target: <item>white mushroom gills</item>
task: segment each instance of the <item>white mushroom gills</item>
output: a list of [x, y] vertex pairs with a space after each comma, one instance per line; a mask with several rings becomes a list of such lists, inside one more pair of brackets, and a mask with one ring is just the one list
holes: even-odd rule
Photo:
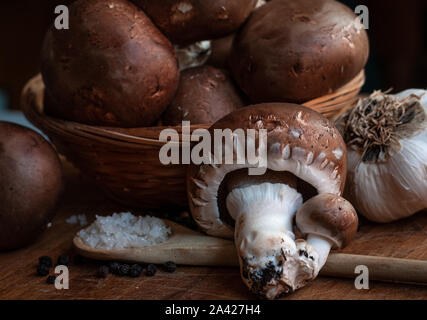
[[[299, 288], [308, 280], [312, 279], [314, 275], [314, 261], [299, 253], [302, 249], [296, 245], [293, 230], [293, 220], [296, 212], [301, 206], [303, 202], [302, 196], [293, 188], [285, 184], [277, 183], [262, 183], [232, 190], [227, 197], [226, 202], [228, 212], [236, 220], [235, 233], [235, 242], [242, 267], [249, 270], [242, 270], [242, 274], [250, 272], [248, 279], [244, 279], [253, 291], [259, 291], [268, 298], [274, 298], [278, 295]], [[265, 275], [267, 269], [269, 274]]]

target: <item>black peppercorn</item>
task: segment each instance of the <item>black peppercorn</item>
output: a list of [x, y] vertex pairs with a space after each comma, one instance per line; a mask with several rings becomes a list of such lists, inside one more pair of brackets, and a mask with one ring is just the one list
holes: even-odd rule
[[132, 265], [129, 272], [129, 276], [132, 277], [139, 277], [141, 274], [143, 269], [140, 265], [136, 264]]
[[37, 267], [37, 274], [40, 276], [45, 276], [49, 274], [49, 269], [50, 269], [47, 265], [43, 264], [39, 264]]
[[110, 262], [109, 267], [110, 272], [113, 274], [118, 274], [118, 270], [120, 265], [118, 262]]
[[128, 275], [128, 274], [130, 270], [130, 266], [127, 264], [123, 264], [119, 266], [118, 271], [118, 275], [120, 276], [124, 276]]
[[109, 267], [108, 267], [104, 265], [100, 267], [99, 268], [97, 274], [98, 277], [101, 278], [106, 278], [109, 272]]
[[70, 260], [68, 255], [63, 255], [59, 256], [57, 261], [57, 265], [63, 265], [68, 266]]
[[156, 266], [154, 264], [150, 264], [147, 266], [146, 275], [149, 276], [154, 276], [156, 274], [157, 270]]
[[49, 256], [43, 256], [39, 257], [39, 264], [42, 264], [50, 268], [53, 265], [52, 260]]
[[48, 276], [46, 280], [46, 283], [49, 284], [54, 284], [55, 282], [56, 277], [54, 276]]
[[171, 261], [166, 261], [168, 262], [164, 263], [164, 268], [166, 272], [172, 273], [176, 271], [176, 265], [175, 263]]

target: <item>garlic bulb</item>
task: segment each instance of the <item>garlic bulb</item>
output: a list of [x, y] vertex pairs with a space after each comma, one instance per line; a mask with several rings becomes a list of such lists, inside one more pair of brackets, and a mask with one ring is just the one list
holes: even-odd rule
[[427, 207], [427, 90], [406, 90], [398, 95], [389, 95], [376, 91], [368, 98], [360, 100], [355, 108], [349, 111], [337, 121], [337, 126], [343, 135], [348, 147], [348, 174], [345, 195], [359, 211], [363, 215], [370, 220], [383, 223], [397, 220], [409, 216]]

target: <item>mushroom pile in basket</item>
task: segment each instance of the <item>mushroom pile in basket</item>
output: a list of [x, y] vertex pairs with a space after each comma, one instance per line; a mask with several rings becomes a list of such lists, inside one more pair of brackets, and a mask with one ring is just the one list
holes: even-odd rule
[[347, 152], [345, 143], [333, 123], [315, 111], [298, 105], [330, 94], [343, 87], [363, 71], [369, 55], [369, 45], [367, 33], [351, 9], [334, 0], [278, 0], [270, 1], [248, 0], [77, 0], [69, 8], [69, 29], [58, 30], [53, 24], [45, 36], [42, 53], [42, 76], [46, 87], [44, 101], [45, 113], [55, 118], [97, 126], [132, 128], [161, 125], [175, 126], [186, 120], [194, 124], [213, 124], [210, 130], [220, 129], [267, 130], [267, 143], [257, 148], [266, 148], [268, 158], [265, 175], [249, 176], [247, 172], [250, 165], [214, 164], [189, 165], [187, 191], [191, 213], [201, 228], [208, 234], [223, 237], [234, 237], [240, 262], [242, 279], [254, 293], [270, 298], [298, 289], [317, 276], [331, 249], [345, 246], [353, 237], [357, 228], [357, 216], [351, 204], [341, 197], [346, 180]]
[[77, 0], [69, 8], [69, 29], [57, 29], [53, 23], [48, 31], [43, 44], [41, 70], [46, 89], [45, 98], [45, 113], [58, 118], [93, 125], [124, 127], [154, 126], [163, 120], [166, 125], [173, 125], [182, 120], [187, 120], [194, 124], [213, 123], [234, 110], [253, 103], [278, 102], [302, 103], [330, 94], [346, 85], [363, 71], [369, 55], [369, 44], [367, 34], [359, 20], [351, 9], [334, 0], [283, 0], [267, 2], [256, 0], [132, 0]]

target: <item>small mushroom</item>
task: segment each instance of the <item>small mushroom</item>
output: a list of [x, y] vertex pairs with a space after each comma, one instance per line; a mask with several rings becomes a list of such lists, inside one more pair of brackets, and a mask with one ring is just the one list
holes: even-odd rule
[[230, 238], [234, 237], [241, 268], [242, 279], [252, 292], [271, 299], [300, 288], [317, 276], [319, 269], [317, 261], [300, 254], [301, 250], [308, 250], [314, 254], [315, 248], [311, 249], [304, 240], [296, 240], [293, 231], [294, 217], [303, 202], [317, 194], [332, 194], [338, 196], [342, 194], [346, 176], [346, 147], [340, 134], [331, 122], [313, 110], [294, 104], [270, 103], [246, 107], [235, 111], [217, 122], [210, 128], [211, 132], [216, 129], [242, 129], [267, 130], [267, 144], [259, 142], [257, 152], [267, 149], [267, 173], [261, 176], [249, 176], [247, 170], [251, 164], [213, 164], [193, 165], [189, 168], [187, 186], [190, 207], [192, 215], [201, 228], [210, 235]]
[[315, 196], [303, 204], [298, 211], [296, 215], [296, 224], [299, 230], [305, 235], [307, 235], [307, 240], [306, 244], [307, 250], [302, 252], [307, 257], [313, 260], [316, 264], [316, 275], [324, 265], [331, 249], [340, 249], [346, 246], [354, 237], [357, 231], [358, 223], [357, 213], [351, 203], [338, 195], [325, 193]]
[[232, 80], [227, 71], [220, 70], [211, 66], [206, 65], [188, 69], [182, 72], [180, 81], [176, 95], [162, 117], [164, 125], [168, 125], [172, 126], [181, 125], [181, 121], [190, 121], [191, 124], [211, 124], [235, 110], [245, 105], [241, 93]]
[[258, 4], [257, 0], [163, 0], [130, 0], [144, 11], [160, 29], [174, 44], [187, 45], [195, 42], [223, 37], [236, 31], [245, 21]]

